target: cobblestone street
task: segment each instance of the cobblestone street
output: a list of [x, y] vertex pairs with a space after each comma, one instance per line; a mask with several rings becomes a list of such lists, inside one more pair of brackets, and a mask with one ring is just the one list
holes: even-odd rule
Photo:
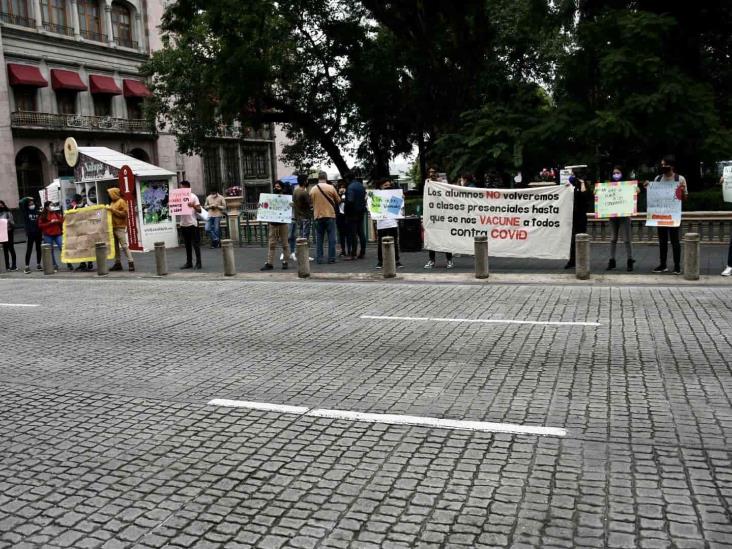
[[[0, 279], [2, 327], [0, 426], [0, 548], [50, 547], [107, 548], [255, 548], [499, 547], [726, 548], [732, 541], [732, 287], [580, 287], [537, 285], [466, 285], [175, 280], [22, 278]], [[550, 427], [566, 430], [566, 436], [543, 436], [326, 418], [302, 413], [227, 407], [210, 403], [215, 398], [322, 409]]]

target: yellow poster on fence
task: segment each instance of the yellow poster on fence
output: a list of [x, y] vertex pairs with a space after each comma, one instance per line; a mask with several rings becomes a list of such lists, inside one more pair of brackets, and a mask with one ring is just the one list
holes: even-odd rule
[[596, 183], [594, 195], [595, 197], [595, 219], [604, 219], [622, 217], [630, 217], [637, 212], [637, 199], [638, 181], [621, 181], [619, 182]]
[[63, 230], [63, 244], [61, 258], [62, 263], [75, 263], [96, 261], [95, 245], [99, 242], [107, 243], [107, 259], [114, 259], [114, 252], [113, 231], [111, 213], [105, 206], [100, 205], [66, 211], [64, 219]]

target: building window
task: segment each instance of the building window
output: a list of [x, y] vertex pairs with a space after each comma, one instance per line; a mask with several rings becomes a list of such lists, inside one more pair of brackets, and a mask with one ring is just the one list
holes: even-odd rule
[[258, 147], [242, 147], [243, 174], [244, 178], [255, 179], [263, 179], [268, 177], [268, 166], [267, 149]]
[[138, 120], [143, 119], [143, 100], [140, 98], [127, 98], [126, 102], [127, 106], [127, 118], [131, 120]]
[[239, 164], [238, 147], [234, 145], [224, 147], [224, 165], [225, 179], [224, 183], [228, 186], [236, 186], [240, 184], [240, 173]]
[[28, 0], [0, 0], [0, 20], [7, 23], [31, 27], [34, 26], [29, 16]]
[[216, 146], [206, 148], [203, 152], [204, 168], [204, 181], [206, 192], [207, 194], [214, 190], [220, 192], [222, 191], [220, 156], [219, 148]]
[[78, 0], [78, 6], [79, 22], [81, 35], [85, 38], [98, 41], [104, 41], [106, 37], [101, 32], [101, 24], [99, 4], [93, 0]]
[[112, 4], [111, 16], [113, 35], [114, 40], [118, 45], [131, 48], [133, 47], [131, 18], [130, 10], [124, 5], [117, 3]]
[[24, 86], [15, 86], [13, 90], [15, 102], [15, 111], [36, 112], [36, 104], [37, 90], [38, 89]]
[[76, 100], [77, 92], [66, 90], [57, 90], [56, 95], [58, 111], [59, 114], [76, 115]]
[[67, 24], [65, 0], [40, 0], [41, 11], [42, 15], [43, 25], [46, 30], [62, 34], [73, 35], [73, 29], [69, 28]]
[[102, 94], [96, 94], [93, 96], [94, 106], [94, 112], [95, 116], [111, 116], [112, 112], [112, 98], [110, 95]]

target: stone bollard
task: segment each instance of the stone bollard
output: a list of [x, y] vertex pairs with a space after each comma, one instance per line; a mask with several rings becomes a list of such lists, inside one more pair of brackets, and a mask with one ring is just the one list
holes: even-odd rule
[[54, 268], [52, 256], [52, 244], [42, 243], [42, 263], [44, 275], [50, 275], [54, 274]]
[[95, 250], [97, 266], [97, 272], [98, 276], [103, 276], [107, 275], [109, 271], [107, 263], [107, 244], [103, 242], [97, 242], [95, 245]]
[[474, 237], [475, 278], [480, 279], [484, 279], [489, 277], [488, 241], [487, 235], [482, 235]]
[[580, 233], [576, 235], [575, 242], [576, 264], [576, 278], [582, 280], [586, 280], [590, 278], [590, 236], [585, 233]]
[[155, 242], [154, 245], [155, 254], [156, 270], [158, 276], [164, 276], [168, 274], [167, 262], [167, 258], [166, 247], [164, 242]]
[[309, 247], [308, 238], [297, 238], [296, 243], [296, 255], [298, 266], [298, 278], [308, 278], [310, 274]]
[[396, 278], [396, 272], [395, 247], [394, 237], [387, 236], [382, 239], [382, 251], [383, 263], [382, 268], [383, 274], [383, 278]]
[[236, 275], [236, 268], [233, 244], [233, 241], [230, 239], [226, 239], [221, 241], [221, 247], [223, 255], [224, 273], [225, 276], [232, 276]]
[[700, 237], [699, 233], [686, 233], [684, 237], [683, 273], [684, 279], [689, 280], [699, 280], [700, 276]]

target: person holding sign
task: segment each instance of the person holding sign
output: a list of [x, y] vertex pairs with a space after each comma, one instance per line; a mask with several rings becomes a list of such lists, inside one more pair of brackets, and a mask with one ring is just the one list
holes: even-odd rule
[[[671, 240], [674, 264], [673, 273], [677, 275], [681, 274], [681, 249], [680, 242], [681, 202], [688, 197], [687, 183], [684, 177], [675, 172], [676, 161], [674, 156], [668, 155], [661, 160], [661, 174], [650, 184], [647, 180], [643, 185], [648, 189], [647, 208], [650, 218], [646, 221], [647, 226], [657, 226], [659, 243], [660, 263], [652, 272], [657, 273], [667, 272], [668, 241]], [[650, 215], [652, 211], [661, 213]]]
[[[266, 263], [260, 270], [262, 271], [273, 270], [273, 263], [277, 246], [281, 245], [283, 252], [282, 270], [288, 269], [288, 260], [290, 253], [288, 241], [288, 234], [289, 222], [268, 222], [268, 228], [269, 237], [268, 240], [268, 253]], [[282, 181], [278, 180], [273, 184], [273, 194], [278, 195], [283, 195], [283, 185]]]
[[[400, 263], [399, 250], [399, 242], [398, 219], [391, 217], [386, 217], [376, 221], [378, 239], [377, 248], [378, 263], [375, 269], [382, 269], [383, 263], [383, 258], [382, 241], [384, 237], [390, 236], [394, 238], [394, 244], [396, 267], [401, 268], [404, 266]], [[381, 190], [389, 190], [393, 188], [392, 181], [387, 179], [381, 185]]]
[[[633, 271], [633, 266], [635, 262], [632, 252], [631, 225], [631, 217], [623, 216], [609, 217], [609, 222], [611, 230], [610, 257], [607, 270], [612, 270], [616, 268], [616, 252], [619, 233], [622, 231], [626, 253], [627, 263], [627, 272]], [[612, 174], [612, 182], [616, 184], [623, 182], [623, 175], [620, 166], [614, 166]], [[635, 191], [637, 195], [637, 185]]]
[[[432, 250], [428, 250], [428, 261], [423, 268], [429, 270], [434, 269], [436, 265], [436, 251]], [[431, 166], [428, 170], [428, 177], [425, 183], [428, 181], [440, 182], [440, 178], [437, 169]], [[449, 252], [445, 252], [446, 262], [447, 260], [446, 269], [454, 269], [453, 254]]]
[[2, 244], [4, 256], [5, 266], [8, 271], [17, 271], [16, 255], [14, 247], [14, 221], [11, 212], [4, 201], [0, 201], [0, 220], [5, 221], [5, 230], [7, 238]]
[[570, 256], [569, 260], [564, 268], [570, 269], [575, 267], [576, 245], [575, 247], [576, 234], [587, 233], [587, 213], [592, 195], [591, 191], [585, 181], [577, 176], [573, 170], [568, 180], [567, 185], [571, 185], [574, 190], [573, 221], [572, 226]]
[[[198, 226], [198, 219], [197, 215], [203, 211], [199, 199], [195, 193], [190, 192], [187, 202], [186, 201], [188, 213], [178, 216], [181, 231], [184, 241], [186, 252], [186, 262], [180, 269], [189, 269], [193, 268], [199, 270], [202, 268], [201, 261], [200, 240], [201, 236]], [[179, 183], [179, 188], [184, 189], [190, 189], [191, 185], [189, 181], [184, 180]], [[192, 260], [193, 251], [197, 259], [194, 267]]]

